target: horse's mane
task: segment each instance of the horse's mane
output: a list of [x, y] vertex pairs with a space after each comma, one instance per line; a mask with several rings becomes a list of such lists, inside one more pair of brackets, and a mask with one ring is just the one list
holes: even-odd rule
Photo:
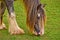
[[23, 2], [24, 2], [27, 13], [27, 22], [26, 20], [27, 25], [29, 28], [32, 33], [34, 29], [34, 25], [36, 18], [37, 7], [39, 4], [39, 0], [23, 0]]

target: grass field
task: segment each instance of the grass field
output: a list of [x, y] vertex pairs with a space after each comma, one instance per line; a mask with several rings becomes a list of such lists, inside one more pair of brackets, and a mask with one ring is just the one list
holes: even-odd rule
[[19, 26], [23, 29], [24, 29], [25, 33], [24, 35], [10, 35], [8, 32], [8, 21], [7, 16], [8, 14], [7, 13], [9, 12], [5, 11], [4, 17], [4, 21], [7, 27], [7, 30], [0, 30], [0, 40], [60, 40], [60, 0], [41, 0], [41, 3], [46, 4], [47, 4], [45, 8], [47, 17], [47, 20], [45, 28], [45, 34], [42, 36], [36, 36], [29, 34], [29, 31], [27, 30], [26, 23], [26, 14], [25, 9], [23, 4], [23, 0], [19, 0], [21, 1], [15, 1], [14, 4], [16, 16], [17, 21]]

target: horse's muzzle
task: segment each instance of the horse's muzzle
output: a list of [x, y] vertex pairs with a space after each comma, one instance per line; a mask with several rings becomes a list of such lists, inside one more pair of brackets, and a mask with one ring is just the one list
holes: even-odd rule
[[34, 31], [38, 34], [36, 35], [40, 35], [40, 28], [38, 24], [35, 24], [34, 27], [35, 30]]

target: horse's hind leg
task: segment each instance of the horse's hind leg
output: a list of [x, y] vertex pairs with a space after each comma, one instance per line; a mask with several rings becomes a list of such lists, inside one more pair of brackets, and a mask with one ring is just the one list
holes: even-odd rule
[[5, 4], [6, 2], [7, 9], [9, 13], [9, 30], [10, 34], [23, 34], [24, 33], [23, 29], [19, 28], [15, 18], [14, 9], [13, 4], [14, 0], [5, 0]]
[[0, 6], [0, 29], [6, 29], [5, 25], [2, 21], [3, 19], [3, 15], [5, 10], [5, 6], [3, 1], [1, 1]]

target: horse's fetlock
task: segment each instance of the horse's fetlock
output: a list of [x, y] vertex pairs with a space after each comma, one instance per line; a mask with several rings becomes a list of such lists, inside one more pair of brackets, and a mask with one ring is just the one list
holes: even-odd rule
[[14, 18], [15, 18], [15, 14], [13, 13], [12, 12], [9, 16], [9, 17]]

